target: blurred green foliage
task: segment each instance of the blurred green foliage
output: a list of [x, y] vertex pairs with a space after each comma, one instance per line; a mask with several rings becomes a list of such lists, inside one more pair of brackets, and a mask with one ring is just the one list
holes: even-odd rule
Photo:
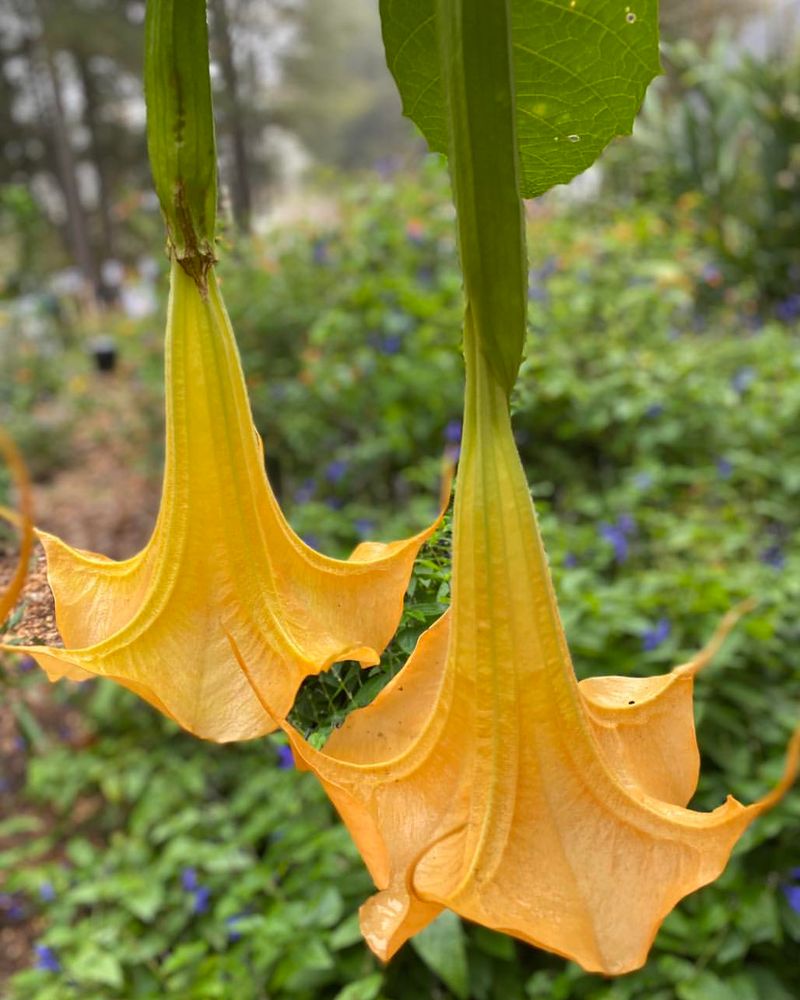
[[736, 47], [729, 32], [721, 31], [704, 51], [688, 39], [664, 47], [670, 78], [660, 80], [648, 94], [631, 143], [621, 144], [606, 167], [608, 189], [660, 204], [667, 219], [677, 197], [691, 196], [695, 220], [705, 241], [714, 250], [729, 282], [747, 283], [765, 305], [782, 313], [800, 314], [800, 60], [800, 48], [787, 37], [787, 56], [755, 57]]

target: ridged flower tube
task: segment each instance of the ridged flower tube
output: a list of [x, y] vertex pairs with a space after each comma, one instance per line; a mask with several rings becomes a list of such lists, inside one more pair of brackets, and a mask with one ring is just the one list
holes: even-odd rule
[[[53, 680], [106, 676], [133, 690], [193, 734], [217, 741], [247, 739], [269, 732], [289, 710], [302, 679], [346, 658], [373, 665], [394, 633], [402, 611], [403, 597], [416, 553], [436, 524], [405, 541], [360, 544], [346, 561], [326, 557], [306, 545], [287, 524], [265, 476], [262, 446], [253, 424], [237, 348], [212, 267], [203, 288], [178, 264], [173, 262], [166, 336], [166, 458], [160, 512], [149, 544], [134, 557], [120, 562], [73, 548], [49, 533], [37, 533], [46, 551], [48, 576], [55, 597], [57, 625], [66, 647], [14, 646], [13, 651], [32, 655]], [[265, 714], [231, 652], [234, 645], [249, 665], [270, 714]]]
[[380, 891], [361, 908], [362, 931], [371, 948], [385, 960], [446, 906], [469, 919], [574, 960], [588, 970], [617, 975], [641, 966], [662, 920], [681, 898], [718, 877], [745, 828], [782, 796], [798, 770], [800, 731], [794, 736], [783, 780], [759, 802], [746, 806], [731, 798], [709, 814], [685, 808], [698, 782], [698, 755], [692, 715], [693, 678], [714, 647], [665, 676], [643, 679], [612, 677], [576, 681], [525, 476], [513, 440], [506, 394], [478, 349], [468, 323], [466, 339], [467, 381], [463, 443], [456, 494], [451, 610], [422, 637], [409, 662], [369, 707], [353, 713], [318, 752], [295, 731], [288, 729], [296, 757], [319, 776], [358, 846]]

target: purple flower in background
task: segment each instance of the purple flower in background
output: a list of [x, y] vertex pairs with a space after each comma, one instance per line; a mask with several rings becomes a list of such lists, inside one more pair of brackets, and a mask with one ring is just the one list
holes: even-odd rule
[[733, 465], [729, 460], [721, 456], [717, 461], [716, 466], [718, 474], [721, 479], [726, 480], [730, 478], [733, 472]]
[[301, 540], [309, 547], [318, 551], [319, 551], [320, 547], [320, 543], [318, 537], [313, 534], [306, 534], [308, 535], [301, 536]]
[[645, 652], [650, 652], [656, 649], [668, 639], [671, 631], [671, 625], [667, 618], [663, 617], [658, 620], [654, 627], [644, 630], [642, 634], [642, 647]]
[[323, 266], [328, 263], [329, 258], [328, 249], [328, 245], [326, 241], [322, 239], [315, 239], [312, 245], [312, 259], [314, 264], [321, 266]]
[[446, 425], [444, 431], [444, 436], [447, 443], [452, 444], [459, 444], [461, 440], [462, 430], [462, 424], [460, 420], [452, 419]]
[[35, 966], [36, 970], [58, 973], [61, 969], [61, 965], [54, 951], [49, 946], [41, 944], [36, 944], [34, 950], [37, 958]]
[[381, 178], [386, 179], [391, 178], [400, 168], [400, 162], [398, 157], [384, 156], [375, 160], [374, 165], [375, 170]]
[[306, 479], [296, 491], [294, 495], [295, 502], [299, 504], [304, 504], [310, 501], [313, 497], [316, 489], [316, 485], [314, 479]]
[[42, 901], [47, 903], [55, 901], [56, 893], [53, 885], [49, 882], [43, 882], [39, 888], [39, 894]]
[[635, 522], [630, 514], [622, 514], [613, 525], [606, 522], [601, 523], [599, 530], [600, 537], [611, 544], [614, 550], [615, 561], [619, 564], [626, 562], [629, 554], [629, 536], [635, 532]]
[[633, 479], [634, 486], [639, 490], [644, 491], [650, 488], [654, 484], [653, 476], [648, 472], [640, 472], [635, 475]]
[[579, 564], [579, 560], [577, 556], [571, 552], [567, 552], [564, 558], [564, 567], [570, 569], [577, 567]]
[[365, 518], [355, 520], [355, 527], [358, 534], [362, 537], [366, 536], [374, 530], [374, 522]]
[[336, 497], [330, 497], [325, 499], [325, 504], [329, 509], [334, 510], [338, 510], [342, 508], [343, 504], [343, 499]]
[[193, 911], [196, 914], [201, 914], [206, 912], [210, 906], [211, 893], [210, 889], [204, 885], [198, 885], [194, 892]]
[[789, 904], [796, 913], [800, 914], [800, 885], [793, 885], [789, 886], [784, 886], [783, 890], [786, 898]]
[[242, 933], [237, 929], [238, 923], [247, 915], [243, 913], [239, 913], [227, 918], [225, 922], [228, 934], [229, 941], [236, 942], [242, 938]]
[[624, 513], [618, 517], [617, 524], [620, 530], [627, 536], [633, 534], [636, 528], [635, 522], [631, 514]]
[[33, 657], [25, 656], [18, 663], [18, 671], [25, 673], [32, 671], [37, 665]]
[[282, 745], [277, 749], [278, 763], [278, 768], [286, 770], [292, 769], [295, 767], [295, 763], [292, 750], [289, 745]]
[[665, 408], [662, 403], [654, 403], [649, 406], [645, 412], [645, 417], [649, 419], [656, 419], [664, 413]]
[[22, 896], [18, 893], [11, 894], [5, 893], [0, 893], [0, 914], [4, 916], [6, 920], [14, 922], [23, 920], [25, 917], [25, 911], [22, 902]]
[[433, 285], [435, 276], [434, 268], [424, 265], [417, 269], [417, 280], [419, 284], [425, 287], [429, 287]]
[[731, 387], [740, 395], [747, 391], [756, 378], [756, 371], [750, 366], [744, 366], [735, 372], [731, 380]]
[[181, 877], [181, 885], [185, 892], [194, 892], [198, 887], [199, 883], [196, 869], [193, 867], [186, 867], [182, 870]]
[[761, 562], [778, 570], [783, 569], [785, 564], [785, 556], [781, 547], [777, 544], [773, 544], [762, 551], [760, 558]]
[[347, 473], [348, 465], [347, 461], [340, 459], [335, 459], [326, 466], [325, 475], [328, 481], [335, 484], [340, 482]]
[[775, 312], [776, 316], [781, 322], [788, 323], [792, 322], [800, 317], [800, 293], [793, 293], [776, 305]]
[[386, 336], [380, 343], [379, 349], [380, 353], [389, 356], [397, 354], [400, 350], [402, 345], [402, 340], [400, 336], [395, 334]]

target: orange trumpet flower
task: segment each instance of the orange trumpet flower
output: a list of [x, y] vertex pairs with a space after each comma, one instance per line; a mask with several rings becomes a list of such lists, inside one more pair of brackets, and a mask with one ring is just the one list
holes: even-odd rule
[[0, 506], [0, 517], [18, 526], [20, 533], [20, 546], [15, 570], [4, 593], [0, 594], [0, 627], [5, 622], [9, 614], [13, 609], [23, 589], [33, 548], [34, 534], [32, 510], [33, 506], [31, 484], [25, 464], [12, 440], [4, 430], [0, 429], [0, 451], [5, 457], [18, 491], [20, 514]]
[[[784, 794], [799, 767], [800, 731], [794, 736], [784, 777], [770, 794], [748, 807], [731, 798], [710, 814], [686, 809], [697, 782], [699, 762], [692, 713], [693, 677], [721, 641], [720, 634], [701, 655], [662, 678], [606, 677], [576, 682], [529, 493], [512, 434], [507, 399], [467, 328], [467, 404], [454, 519], [454, 561], [451, 610], [423, 635], [408, 663], [369, 707], [353, 713], [319, 752], [287, 726], [295, 757], [319, 776], [355, 840], [380, 891], [361, 908], [362, 931], [370, 947], [384, 960], [447, 906], [463, 916], [579, 962], [587, 970], [619, 975], [642, 965], [662, 920], [682, 897], [718, 877], [745, 828]], [[243, 669], [266, 706], [270, 694], [242, 651], [236, 651]]]
[[[386, 544], [362, 542], [346, 561], [329, 558], [311, 549], [293, 532], [281, 512], [266, 477], [261, 443], [254, 428], [233, 332], [212, 269], [203, 292], [179, 264], [173, 262], [166, 342], [167, 430], [165, 474], [159, 515], [150, 541], [138, 555], [120, 562], [73, 548], [49, 533], [37, 533], [47, 555], [48, 577], [55, 596], [57, 626], [67, 647], [15, 646], [10, 649], [32, 655], [53, 680], [106, 676], [133, 690], [193, 734], [217, 741], [247, 739], [269, 732], [290, 708], [302, 679], [347, 658], [372, 666], [396, 629], [402, 611], [403, 597], [416, 553], [439, 521], [409, 539]], [[231, 652], [231, 640], [243, 652], [271, 709], [266, 716]]]

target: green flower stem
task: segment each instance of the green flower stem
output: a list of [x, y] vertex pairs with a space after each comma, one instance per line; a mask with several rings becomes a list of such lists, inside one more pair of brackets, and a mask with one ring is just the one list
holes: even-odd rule
[[440, 44], [440, 58], [449, 118], [450, 151], [449, 159], [458, 219], [459, 246], [467, 304], [467, 326], [471, 324], [480, 347], [507, 398], [513, 387], [521, 361], [526, 329], [527, 269], [515, 123], [509, 0], [437, 0], [437, 32]]
[[217, 175], [214, 127], [209, 68], [208, 35], [205, 0], [148, 0], [146, 19], [145, 80], [148, 149], [155, 186], [166, 222], [170, 253], [203, 289], [209, 267], [215, 262], [214, 246], [217, 199]]

